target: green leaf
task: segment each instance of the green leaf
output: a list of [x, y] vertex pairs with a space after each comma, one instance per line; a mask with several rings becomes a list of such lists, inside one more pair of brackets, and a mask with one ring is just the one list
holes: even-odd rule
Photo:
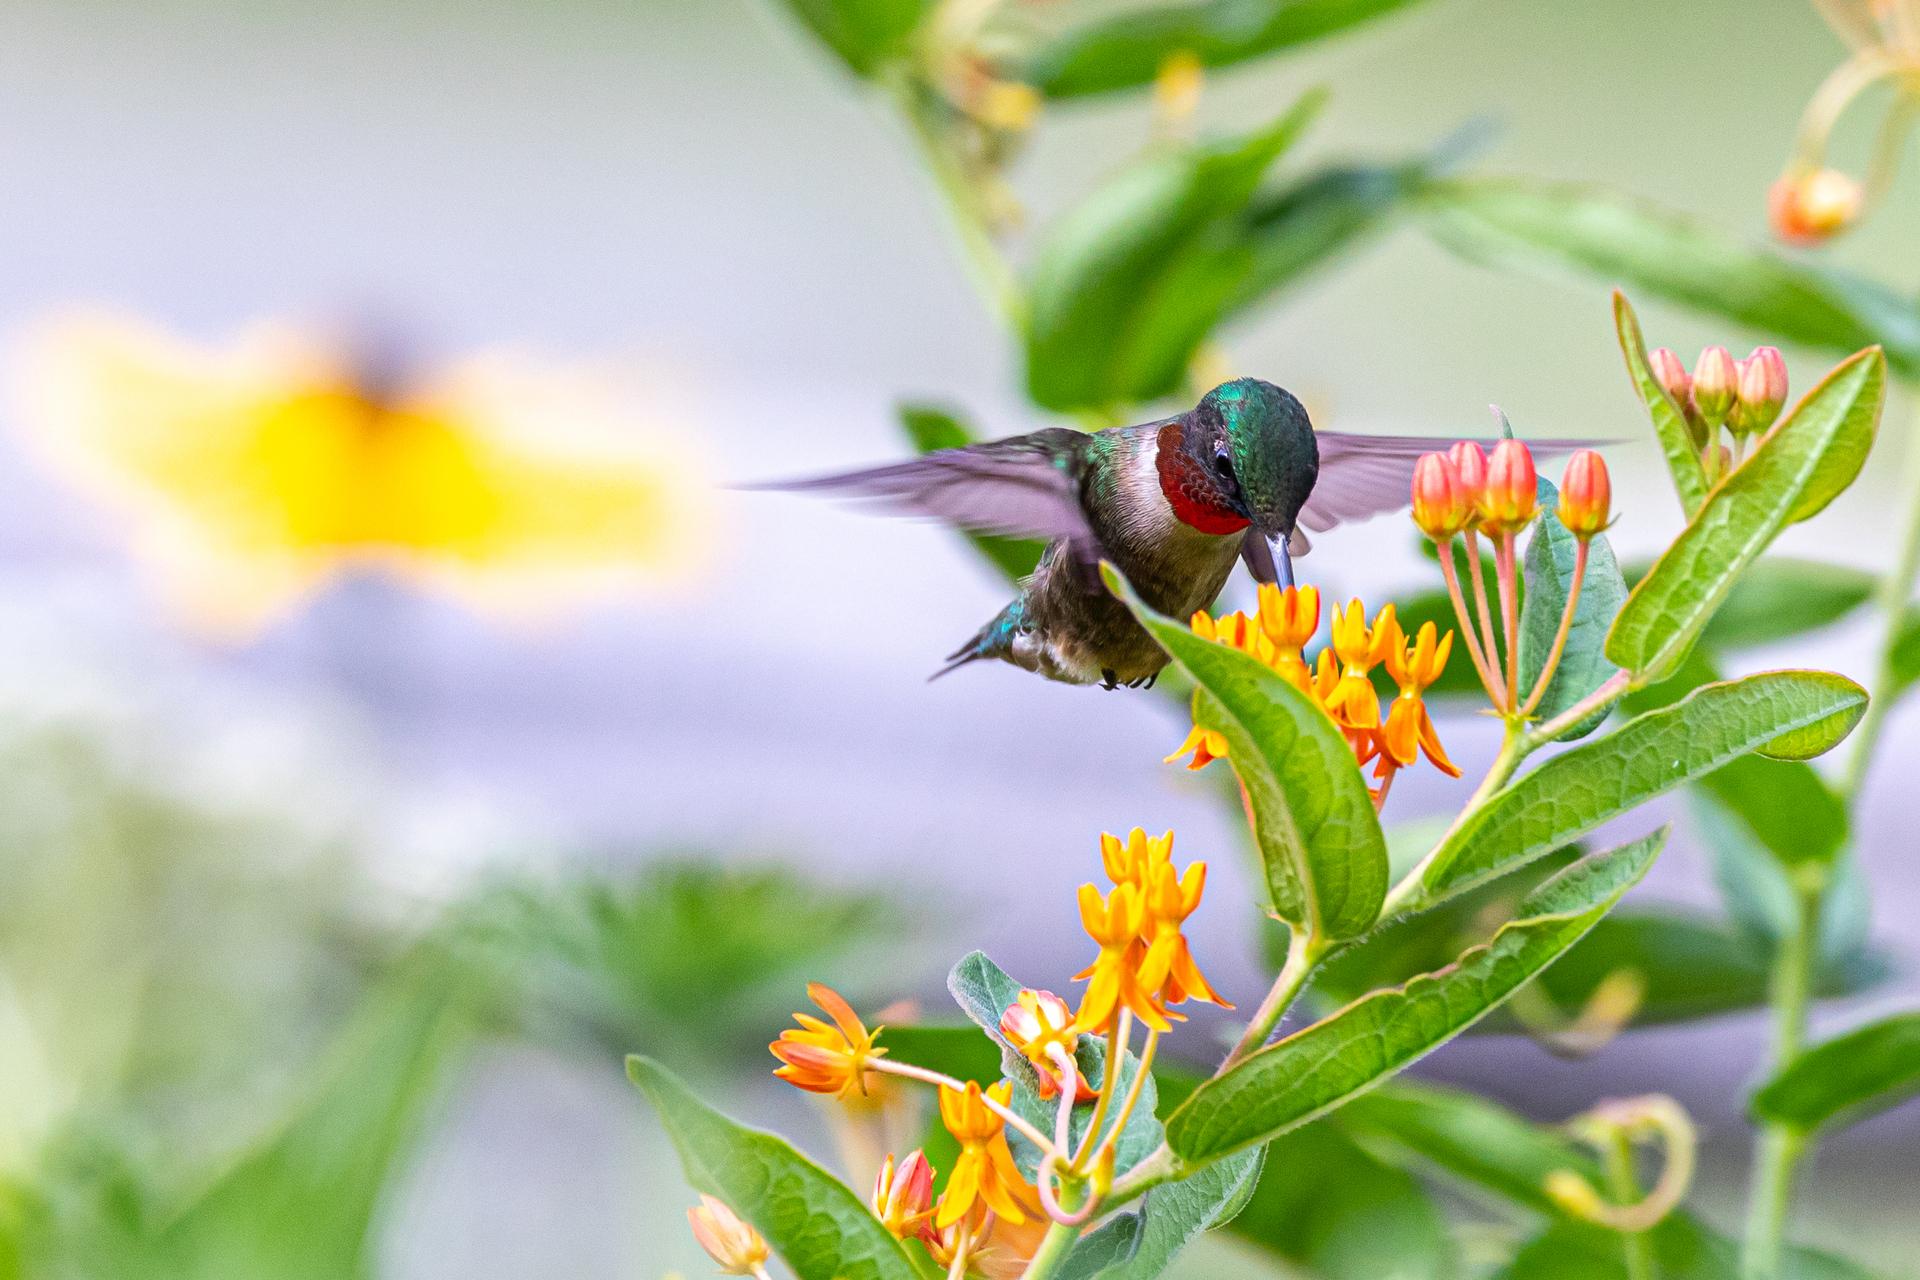
[[987, 1086], [1002, 1078], [1001, 1048], [974, 1025], [954, 1025], [888, 1024], [881, 1039], [890, 1059], [936, 1071], [962, 1081], [972, 1080]]
[[1072, 98], [1151, 85], [1169, 56], [1189, 52], [1209, 67], [1227, 66], [1318, 40], [1410, 5], [1416, 0], [1202, 0], [1198, 2], [1134, 10], [1076, 30], [1042, 47], [1015, 75], [1053, 98]]
[[1099, 1273], [1102, 1280], [1150, 1280], [1163, 1272], [1179, 1252], [1203, 1232], [1227, 1225], [1242, 1210], [1258, 1179], [1262, 1163], [1262, 1152], [1253, 1149], [1219, 1161], [1182, 1180], [1161, 1185], [1148, 1192], [1142, 1212], [1138, 1246], [1131, 1258], [1121, 1266]]
[[1368, 1151], [1330, 1118], [1291, 1131], [1268, 1144], [1262, 1175], [1246, 1207], [1232, 1223], [1231, 1233], [1321, 1280], [1424, 1280], [1456, 1273], [1460, 1252], [1438, 1207], [1410, 1173]]
[[786, 8], [859, 76], [871, 76], [888, 63], [906, 56], [909, 43], [930, 5], [930, 0], [784, 0]]
[[1848, 805], [1814, 769], [1806, 764], [1751, 756], [1738, 759], [1703, 778], [1698, 786], [1721, 803], [1727, 813], [1743, 825], [1784, 867], [1831, 863], [1850, 838]]
[[1770, 337], [1848, 353], [1877, 342], [1904, 374], [1920, 373], [1920, 314], [1908, 301], [1873, 283], [1818, 266], [1808, 259], [1747, 245], [1705, 225], [1600, 188], [1524, 179], [1461, 179], [1431, 184], [1422, 202], [1441, 241], [1465, 256], [1497, 266], [1574, 275], [1626, 286], [1754, 328]]
[[[1616, 673], [1604, 653], [1606, 635], [1626, 595], [1626, 586], [1610, 543], [1600, 534], [1589, 541], [1583, 584], [1559, 664], [1535, 712], [1544, 721], [1575, 705]], [[1524, 555], [1524, 575], [1529, 588], [1522, 600], [1518, 654], [1522, 691], [1530, 691], [1537, 682], [1560, 626], [1572, 584], [1580, 543], [1557, 517], [1558, 490], [1543, 477], [1538, 483], [1542, 513], [1536, 521]], [[1604, 709], [1561, 734], [1559, 740], [1574, 740], [1593, 732], [1607, 716]]]
[[1606, 656], [1647, 684], [1662, 678], [1676, 667], [1738, 578], [1787, 523], [1807, 518], [1831, 500], [1857, 473], [1875, 434], [1884, 396], [1886, 366], [1883, 354], [1870, 349], [1842, 362], [1765, 435], [1752, 455], [1715, 488], [1684, 530], [1630, 594], [1609, 637]]
[[1157, 150], [1124, 169], [1056, 222], [1039, 248], [1031, 278], [1026, 350], [1028, 393], [1043, 407], [1060, 411], [1138, 403], [1170, 393], [1180, 385], [1192, 354], [1216, 324], [1249, 266], [1253, 252], [1240, 232], [1240, 221], [1267, 170], [1299, 135], [1324, 103], [1324, 94], [1310, 93], [1272, 124], [1249, 135], [1225, 141]]
[[1077, 1241], [1057, 1273], [1057, 1280], [1091, 1280], [1095, 1277], [1114, 1274], [1116, 1269], [1125, 1266], [1136, 1254], [1140, 1244], [1142, 1218], [1139, 1213], [1118, 1214]]
[[1700, 454], [1702, 445], [1696, 442], [1681, 407], [1671, 397], [1652, 369], [1636, 315], [1623, 293], [1616, 289], [1613, 295], [1616, 330], [1631, 379], [1646, 406], [1682, 504], [1683, 512], [1690, 518], [1705, 499], [1709, 487]]
[[[1878, 579], [1870, 573], [1840, 565], [1769, 555], [1752, 564], [1738, 581], [1702, 633], [1699, 645], [1712, 652], [1735, 651], [1780, 642], [1836, 623], [1869, 601]], [[1629, 575], [1634, 582], [1644, 576], [1650, 566], [1643, 565]]]
[[1196, 1164], [1263, 1142], [1335, 1108], [1393, 1075], [1480, 1019], [1567, 950], [1646, 873], [1664, 841], [1665, 829], [1640, 840], [1578, 861], [1527, 895], [1518, 917], [1501, 928], [1489, 943], [1463, 953], [1453, 966], [1372, 995], [1249, 1056], [1231, 1070], [1201, 1086], [1166, 1122], [1167, 1143], [1177, 1157]]
[[[1493, 1280], [1629, 1280], [1618, 1235], [1599, 1227], [1563, 1220], [1553, 1224], [1522, 1247]], [[1742, 1280], [1736, 1244], [1685, 1214], [1673, 1214], [1651, 1232], [1656, 1264], [1661, 1280]], [[1846, 1260], [1813, 1250], [1789, 1246], [1782, 1259], [1781, 1280], [1875, 1280], [1872, 1273]]]
[[1801, 1053], [1769, 1080], [1753, 1096], [1750, 1109], [1757, 1120], [1786, 1125], [1807, 1134], [1841, 1123], [1852, 1123], [1920, 1092], [1920, 1012], [1891, 1016], [1847, 1032]]
[[1606, 737], [1569, 750], [1505, 786], [1437, 850], [1423, 879], [1429, 903], [1509, 871], [1662, 794], [1758, 749], [1832, 747], [1865, 709], [1866, 692], [1842, 677], [1823, 672], [1781, 671], [1705, 686], [1674, 705], [1640, 715]]
[[1890, 686], [1883, 695], [1893, 699], [1905, 693], [1920, 677], [1920, 612], [1910, 611], [1901, 620], [1893, 636], [1889, 654]]
[[[918, 453], [924, 454], [944, 449], [965, 447], [977, 442], [977, 436], [952, 412], [928, 405], [902, 404], [898, 409], [901, 425]], [[963, 532], [964, 537], [1009, 580], [1017, 581], [1033, 571], [1047, 545], [1041, 541]]]
[[1373, 232], [1383, 228], [1451, 157], [1445, 144], [1432, 155], [1395, 164], [1342, 164], [1328, 166], [1256, 196], [1241, 221], [1239, 235], [1250, 251], [1245, 268], [1226, 306], [1228, 315], [1243, 312], [1328, 264]]
[[1601, 1170], [1587, 1154], [1558, 1133], [1528, 1121], [1488, 1099], [1458, 1090], [1400, 1079], [1347, 1105], [1337, 1114], [1337, 1124], [1362, 1138], [1393, 1142], [1449, 1176], [1544, 1215], [1559, 1212], [1545, 1192], [1546, 1176], [1557, 1169], [1570, 1169], [1598, 1180]]
[[678, 1078], [650, 1059], [634, 1055], [627, 1059], [628, 1076], [650, 1098], [678, 1152], [690, 1184], [724, 1202], [759, 1231], [800, 1280], [920, 1280], [906, 1253], [856, 1194], [776, 1135], [743, 1127], [699, 1100]]
[[1325, 713], [1304, 694], [1254, 658], [1200, 637], [1145, 605], [1110, 566], [1102, 566], [1105, 579], [1178, 666], [1196, 681], [1196, 720], [1227, 737], [1231, 763], [1246, 792], [1274, 913], [1280, 919], [1330, 941], [1358, 936], [1374, 925], [1385, 893], [1388, 867], [1385, 839], [1364, 780], [1343, 737]]

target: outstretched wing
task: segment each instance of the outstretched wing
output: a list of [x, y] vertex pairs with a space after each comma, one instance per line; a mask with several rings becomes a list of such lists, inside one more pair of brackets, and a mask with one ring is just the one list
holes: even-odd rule
[[[1299, 524], [1314, 532], [1324, 532], [1338, 525], [1409, 506], [1412, 477], [1417, 460], [1427, 452], [1444, 451], [1451, 442], [1430, 437], [1380, 436], [1316, 431], [1320, 472], [1311, 494], [1298, 516]], [[1536, 458], [1614, 442], [1594, 440], [1528, 441]], [[1489, 449], [1498, 441], [1484, 440], [1479, 443]]]
[[1031, 434], [959, 448], [939, 450], [912, 461], [794, 481], [751, 486], [755, 488], [827, 494], [869, 503], [894, 512], [934, 517], [977, 533], [1050, 540], [1068, 539], [1079, 548], [1091, 548], [1095, 540], [1081, 504], [1080, 487], [1092, 437], [1069, 428], [1050, 428]]

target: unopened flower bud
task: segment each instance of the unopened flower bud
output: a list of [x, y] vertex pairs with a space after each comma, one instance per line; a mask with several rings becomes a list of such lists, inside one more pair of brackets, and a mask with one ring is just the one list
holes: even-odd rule
[[1454, 444], [1446, 456], [1453, 466], [1463, 495], [1476, 517], [1478, 504], [1487, 482], [1487, 455], [1476, 442], [1461, 441]]
[[1487, 480], [1477, 504], [1482, 526], [1494, 534], [1517, 532], [1531, 522], [1538, 510], [1537, 479], [1535, 466], [1527, 446], [1519, 440], [1507, 439], [1497, 444], [1487, 464]]
[[1473, 509], [1465, 494], [1457, 470], [1445, 455], [1435, 452], [1422, 456], [1416, 464], [1412, 485], [1412, 514], [1417, 527], [1436, 543], [1443, 543], [1462, 532], [1472, 520]]
[[713, 1197], [702, 1194], [701, 1205], [688, 1209], [688, 1217], [695, 1239], [726, 1275], [750, 1276], [763, 1267], [769, 1255], [767, 1243], [754, 1228], [740, 1219], [727, 1205]]
[[1775, 182], [1769, 193], [1769, 215], [1775, 232], [1782, 240], [1799, 244], [1819, 243], [1848, 228], [1859, 216], [1864, 200], [1862, 186], [1852, 177], [1831, 168], [1791, 170]]
[[934, 1171], [921, 1150], [917, 1149], [896, 1166], [893, 1155], [887, 1156], [876, 1179], [870, 1204], [875, 1215], [891, 1234], [903, 1240], [923, 1233], [928, 1229], [933, 1206], [933, 1185]]
[[1717, 430], [1726, 419], [1735, 401], [1737, 392], [1737, 373], [1733, 359], [1725, 347], [1715, 345], [1703, 350], [1693, 372], [1692, 397], [1694, 406], [1709, 431]]
[[1580, 450], [1572, 456], [1563, 475], [1557, 514], [1562, 525], [1582, 540], [1591, 538], [1606, 528], [1610, 514], [1610, 479], [1604, 459], [1594, 450]]
[[1668, 348], [1661, 347], [1649, 353], [1649, 364], [1656, 377], [1669, 396], [1679, 405], [1683, 407], [1689, 405], [1692, 383], [1691, 375], [1675, 352]]
[[1737, 436], [1762, 431], [1772, 425], [1785, 401], [1787, 393], [1787, 373], [1783, 358], [1775, 347], [1758, 347], [1747, 359], [1736, 362], [1737, 401], [1728, 415], [1728, 426]]
[[1722, 441], [1712, 448], [1708, 461], [1709, 473], [1717, 477], [1724, 477], [1732, 471], [1735, 465], [1734, 453], [1730, 445]]

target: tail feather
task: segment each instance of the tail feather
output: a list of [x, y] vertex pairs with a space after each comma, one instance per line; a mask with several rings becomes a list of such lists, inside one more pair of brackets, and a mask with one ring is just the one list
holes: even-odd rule
[[946, 657], [946, 665], [928, 677], [928, 682], [932, 682], [974, 661], [1001, 657], [1011, 652], [1012, 639], [1025, 624], [1025, 599], [1016, 599], [964, 643]]

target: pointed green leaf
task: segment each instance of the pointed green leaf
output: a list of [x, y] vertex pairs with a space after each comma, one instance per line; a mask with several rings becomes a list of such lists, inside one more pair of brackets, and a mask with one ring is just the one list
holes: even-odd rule
[[1246, 792], [1275, 916], [1333, 941], [1357, 936], [1373, 926], [1387, 887], [1386, 843], [1365, 781], [1346, 742], [1327, 715], [1303, 693], [1252, 657], [1203, 638], [1146, 606], [1111, 566], [1102, 566], [1107, 583], [1197, 686], [1196, 720], [1227, 737], [1231, 763]]
[[1221, 317], [1252, 256], [1237, 227], [1264, 174], [1301, 133], [1324, 102], [1324, 95], [1312, 92], [1269, 126], [1241, 138], [1154, 151], [1117, 174], [1054, 224], [1038, 250], [1030, 282], [1026, 356], [1028, 392], [1043, 407], [1063, 411], [1151, 401], [1178, 388], [1193, 352]]
[[650, 1059], [633, 1055], [627, 1059], [628, 1076], [648, 1096], [679, 1153], [687, 1178], [694, 1188], [722, 1200], [759, 1231], [800, 1280], [920, 1280], [901, 1244], [885, 1230], [857, 1195], [777, 1135], [744, 1127], [703, 1103], [678, 1078]]
[[[1878, 581], [1874, 574], [1842, 565], [1769, 555], [1748, 567], [1701, 635], [1701, 645], [1712, 651], [1733, 651], [1776, 643], [1837, 623], [1865, 604], [1871, 597]], [[1644, 564], [1627, 575], [1636, 582], [1652, 567]]]
[[[1834, 746], [1866, 708], [1866, 692], [1846, 679], [1826, 672], [1779, 671], [1703, 687], [1676, 704], [1637, 717], [1605, 737], [1560, 754], [1501, 789], [1439, 848], [1424, 876], [1427, 902], [1433, 902], [1521, 866], [1659, 795], [1758, 749]], [[1818, 739], [1800, 735], [1817, 728]]]
[[1521, 903], [1518, 917], [1502, 927], [1489, 943], [1464, 952], [1452, 966], [1371, 995], [1249, 1056], [1228, 1072], [1202, 1085], [1166, 1122], [1167, 1145], [1183, 1160], [1196, 1165], [1268, 1140], [1333, 1109], [1386, 1080], [1490, 1012], [1575, 943], [1645, 874], [1665, 841], [1665, 829], [1636, 842], [1580, 860], [1540, 886]]
[[1678, 665], [1746, 567], [1753, 562], [1786, 524], [1813, 515], [1852, 480], [1863, 463], [1879, 420], [1885, 388], [1886, 360], [1878, 350], [1867, 350], [1841, 363], [1764, 436], [1754, 453], [1715, 488], [1687, 526], [1628, 597], [1609, 637], [1606, 656], [1645, 684], [1664, 678]]
[[784, 0], [785, 7], [856, 74], [869, 77], [888, 63], [905, 56], [910, 40], [930, 6], [930, 0]]
[[1124, 1264], [1100, 1273], [1101, 1280], [1152, 1280], [1166, 1269], [1179, 1252], [1204, 1232], [1226, 1225], [1243, 1209], [1256, 1184], [1262, 1163], [1262, 1152], [1253, 1149], [1220, 1161], [1180, 1181], [1162, 1184], [1149, 1192], [1143, 1208], [1137, 1250]]
[[[1607, 660], [1604, 650], [1607, 633], [1626, 595], [1626, 586], [1611, 546], [1604, 534], [1590, 539], [1582, 586], [1561, 656], [1553, 678], [1535, 711], [1545, 721], [1572, 707], [1616, 673], [1617, 668]], [[1524, 555], [1524, 575], [1528, 588], [1521, 603], [1518, 656], [1522, 691], [1530, 691], [1538, 680], [1561, 624], [1579, 556], [1579, 542], [1557, 517], [1558, 489], [1542, 477], [1538, 482], [1542, 513], [1536, 521]], [[1594, 731], [1607, 716], [1604, 709], [1561, 735], [1560, 740], [1574, 740]]]
[[1680, 406], [1673, 400], [1652, 369], [1637, 317], [1623, 293], [1617, 289], [1613, 295], [1616, 330], [1630, 377], [1647, 408], [1686, 516], [1692, 517], [1706, 497], [1708, 486], [1700, 455], [1702, 445], [1696, 443]]
[[1704, 224], [1601, 188], [1528, 179], [1474, 178], [1432, 183], [1421, 201], [1441, 242], [1470, 258], [1498, 266], [1618, 284], [1751, 327], [1769, 337], [1848, 353], [1876, 343], [1885, 347], [1895, 366], [1908, 374], [1920, 373], [1920, 310], [1882, 286], [1817, 265], [1808, 258], [1748, 245]]
[[[953, 412], [928, 405], [904, 404], [897, 407], [901, 425], [918, 453], [924, 454], [943, 449], [967, 447], [979, 438]], [[968, 542], [1009, 580], [1017, 580], [1032, 572], [1045, 548], [1045, 543], [1037, 540], [1011, 538], [985, 534], [963, 533]]]
[[1136, 1255], [1141, 1242], [1141, 1215], [1136, 1212], [1119, 1214], [1084, 1236], [1077, 1242], [1057, 1273], [1057, 1280], [1092, 1280], [1096, 1277], [1113, 1275]]
[[1052, 98], [1069, 98], [1137, 88], [1152, 84], [1168, 57], [1189, 53], [1211, 68], [1254, 59], [1323, 38], [1415, 3], [1411, 0], [1201, 0], [1195, 3], [1139, 8], [1081, 28], [1042, 47], [1016, 74]]
[[1753, 1096], [1750, 1107], [1756, 1119], [1786, 1125], [1807, 1134], [1837, 1124], [1849, 1124], [1920, 1093], [1920, 1012], [1891, 1016], [1843, 1034], [1803, 1052], [1769, 1080]]

